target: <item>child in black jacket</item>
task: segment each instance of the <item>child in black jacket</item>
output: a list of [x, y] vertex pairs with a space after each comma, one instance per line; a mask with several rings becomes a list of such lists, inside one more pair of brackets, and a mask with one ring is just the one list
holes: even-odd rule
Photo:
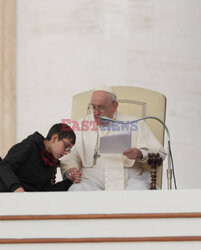
[[59, 165], [59, 158], [68, 153], [73, 145], [75, 144], [76, 137], [74, 131], [66, 124], [59, 123], [52, 126], [48, 133], [47, 137], [45, 139], [40, 133], [36, 132], [21, 142], [13, 146], [8, 152], [5, 158], [0, 163], [0, 192], [13, 192], [36, 191], [65, 191], [72, 185], [73, 177], [71, 175], [71, 180], [67, 179], [61, 182], [55, 183], [56, 170]]

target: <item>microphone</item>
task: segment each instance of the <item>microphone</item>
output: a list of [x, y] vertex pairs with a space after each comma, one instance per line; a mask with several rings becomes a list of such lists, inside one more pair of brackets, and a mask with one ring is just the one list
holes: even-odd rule
[[168, 141], [168, 162], [167, 177], [168, 189], [172, 189], [172, 173], [174, 178], [175, 189], [177, 189], [176, 183], [176, 179], [174, 171], [174, 165], [173, 160], [170, 143], [170, 134], [168, 129], [165, 123], [158, 118], [153, 116], [146, 116], [135, 120], [129, 121], [120, 121], [109, 118], [104, 116], [100, 116], [101, 121], [104, 122], [113, 122], [119, 124], [129, 124], [136, 123], [142, 120], [150, 119], [154, 119], [161, 123], [165, 129], [166, 133], [167, 133]]

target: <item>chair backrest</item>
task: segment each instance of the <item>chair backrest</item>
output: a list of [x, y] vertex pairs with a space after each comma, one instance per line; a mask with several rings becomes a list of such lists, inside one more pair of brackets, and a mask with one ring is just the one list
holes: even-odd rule
[[[142, 88], [126, 86], [113, 86], [112, 89], [116, 92], [119, 103], [118, 111], [129, 115], [138, 117], [149, 116], [154, 116], [165, 122], [166, 112], [166, 97], [162, 94], [158, 92]], [[71, 119], [76, 120], [87, 115], [88, 106], [91, 100], [91, 95], [94, 89], [86, 91], [76, 95], [73, 97], [72, 110], [72, 114]], [[157, 120], [150, 119], [145, 121], [161, 144], [164, 145], [164, 127]], [[162, 166], [157, 169], [157, 184], [161, 189], [162, 185]]]

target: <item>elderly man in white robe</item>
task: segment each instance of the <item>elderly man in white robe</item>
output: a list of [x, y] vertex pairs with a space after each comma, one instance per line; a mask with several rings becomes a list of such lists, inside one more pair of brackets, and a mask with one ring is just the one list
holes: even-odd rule
[[100, 116], [107, 117], [119, 121], [129, 121], [138, 119], [121, 113], [117, 112], [118, 104], [116, 95], [112, 89], [108, 87], [102, 87], [93, 91], [91, 99], [91, 105], [93, 112], [77, 122], [81, 126], [75, 132], [77, 137], [75, 145], [69, 155], [63, 157], [61, 163], [61, 172], [64, 179], [67, 178], [73, 180], [74, 184], [70, 187], [68, 191], [85, 191], [108, 190], [143, 190], [150, 189], [151, 180], [149, 170], [143, 167], [147, 160], [148, 153], [159, 153], [163, 160], [166, 154], [164, 149], [152, 133], [144, 121], [139, 121], [132, 133], [132, 144], [131, 148], [127, 149], [120, 155], [103, 155], [99, 153], [99, 147], [100, 137], [105, 136], [122, 133], [119, 129], [113, 129], [112, 123], [105, 128]]

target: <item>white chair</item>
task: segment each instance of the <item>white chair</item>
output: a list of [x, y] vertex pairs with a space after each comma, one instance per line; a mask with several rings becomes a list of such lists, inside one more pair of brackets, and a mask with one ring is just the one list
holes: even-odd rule
[[[165, 122], [166, 112], [166, 97], [162, 94], [158, 92], [142, 88], [127, 86], [113, 86], [112, 89], [116, 92], [118, 99], [119, 105], [118, 110], [119, 112], [138, 117], [150, 116], [154, 116]], [[76, 95], [73, 97], [72, 110], [72, 114], [71, 119], [76, 120], [87, 115], [88, 104], [89, 105], [91, 101], [91, 96], [93, 89], [92, 90], [86, 91]], [[164, 145], [164, 127], [159, 122], [155, 120], [150, 119], [145, 121], [161, 144]], [[162, 173], [163, 165], [157, 168], [157, 180], [156, 182], [158, 187], [162, 188]]]

